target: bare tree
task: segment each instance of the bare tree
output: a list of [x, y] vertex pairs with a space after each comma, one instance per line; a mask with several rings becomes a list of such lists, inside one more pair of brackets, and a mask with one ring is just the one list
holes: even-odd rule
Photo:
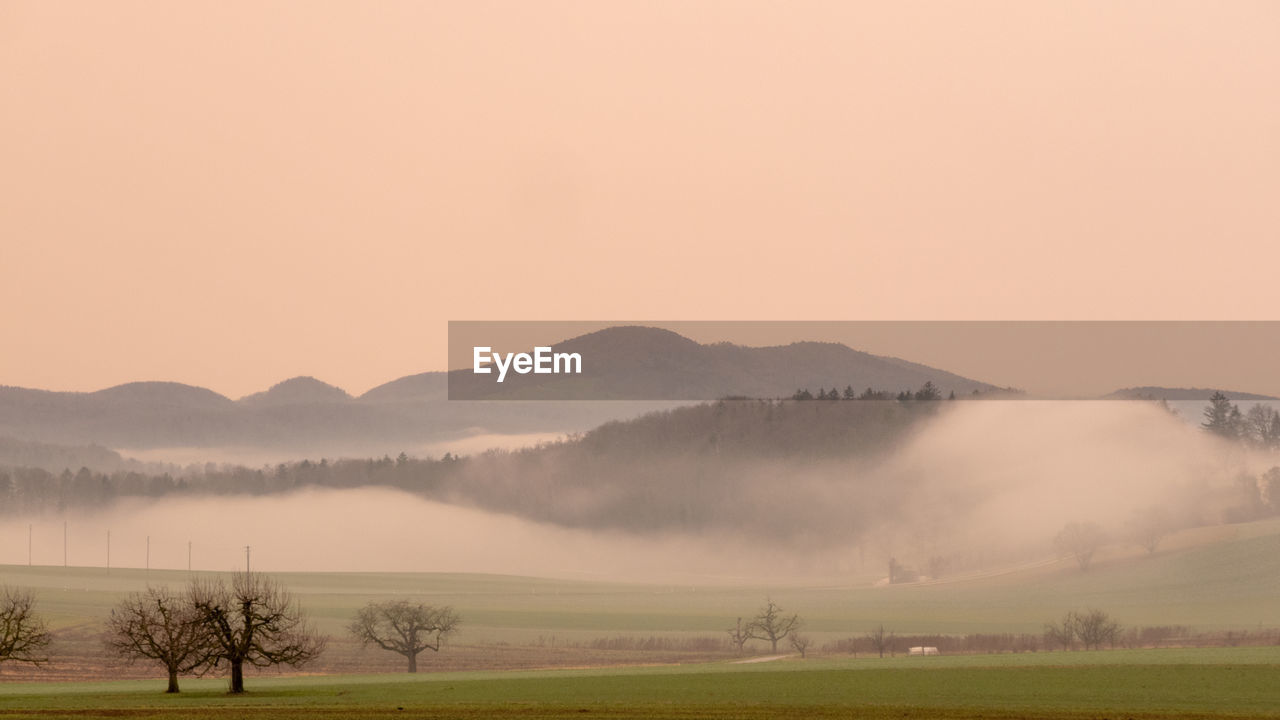
[[213, 663], [227, 662], [231, 671], [230, 693], [244, 692], [243, 669], [245, 664], [257, 667], [280, 665], [300, 667], [318, 656], [326, 644], [325, 638], [319, 635], [307, 624], [301, 611], [286, 589], [267, 577], [257, 573], [237, 573], [229, 588], [223, 580], [193, 581], [189, 591], [190, 600], [202, 623], [212, 636], [215, 645]]
[[1079, 623], [1079, 616], [1073, 611], [1068, 611], [1061, 621], [1056, 623], [1052, 622], [1044, 624], [1044, 637], [1046, 646], [1060, 645], [1064, 651], [1072, 649], [1077, 635]]
[[740, 616], [735, 626], [727, 630], [732, 644], [735, 646], [738, 655], [742, 655], [745, 643], [753, 638], [751, 631], [751, 623], [744, 625]]
[[878, 628], [867, 633], [866, 636], [870, 642], [872, 648], [876, 650], [882, 659], [886, 650], [891, 650], [895, 639], [894, 633], [890, 632], [887, 633], [882, 623]]
[[800, 629], [801, 623], [797, 615], [786, 616], [782, 614], [782, 608], [770, 599], [766, 599], [766, 604], [748, 626], [748, 632], [752, 638], [767, 640], [771, 642], [771, 652], [776, 653], [778, 642]]
[[1091, 522], [1070, 522], [1054, 537], [1054, 546], [1061, 555], [1073, 555], [1082, 571], [1087, 571], [1096, 551], [1104, 541], [1105, 536], [1100, 526]]
[[1086, 649], [1100, 649], [1104, 643], [1114, 646], [1120, 635], [1120, 624], [1112, 619], [1109, 614], [1101, 610], [1091, 609], [1082, 614], [1077, 614], [1076, 634]]
[[33, 592], [27, 590], [4, 587], [0, 589], [0, 664], [6, 661], [31, 663], [35, 666], [47, 661], [44, 651], [53, 640], [43, 619], [34, 612], [35, 601]]
[[167, 693], [179, 693], [178, 675], [208, 670], [214, 659], [215, 645], [211, 634], [188, 597], [176, 595], [166, 588], [149, 587], [145, 592], [131, 594], [112, 610], [107, 622], [107, 629], [104, 641], [108, 649], [132, 662], [140, 658], [154, 660], [166, 668], [168, 675]]
[[350, 633], [365, 646], [371, 643], [383, 649], [405, 656], [408, 664], [407, 672], [417, 673], [417, 657], [424, 650], [439, 651], [443, 638], [456, 630], [460, 623], [460, 618], [450, 606], [439, 607], [401, 600], [377, 603], [371, 602], [359, 611], [354, 622], [347, 627]]
[[1128, 524], [1132, 539], [1150, 554], [1154, 553], [1163, 539], [1173, 531], [1173, 523], [1167, 511], [1162, 507], [1153, 505], [1144, 510], [1135, 510]]
[[1270, 407], [1258, 403], [1251, 407], [1245, 414], [1242, 430], [1243, 437], [1251, 443], [1262, 448], [1272, 447], [1278, 431], [1277, 425], [1280, 421], [1280, 415]]
[[803, 660], [806, 656], [807, 648], [811, 645], [812, 641], [808, 635], [804, 635], [797, 633], [793, 633], [790, 638], [790, 643], [793, 649], [797, 651], [801, 654]]

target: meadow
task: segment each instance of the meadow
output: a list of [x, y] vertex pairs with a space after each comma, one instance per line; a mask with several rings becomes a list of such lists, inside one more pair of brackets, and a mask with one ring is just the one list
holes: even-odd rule
[[934, 717], [957, 718], [996, 717], [1280, 717], [1280, 648], [1214, 648], [1020, 654], [1016, 655], [790, 660], [750, 665], [721, 662], [676, 666], [577, 670], [260, 678], [245, 696], [228, 696], [219, 680], [188, 681], [181, 696], [164, 696], [156, 681], [9, 684], [0, 686], [0, 716], [17, 718], [202, 717], [294, 718], [299, 717], [637, 717]]
[[[101, 623], [120, 597], [153, 583], [181, 587], [193, 577], [185, 571], [0, 566], [3, 583], [32, 588], [57, 637], [47, 667], [0, 666], [0, 715], [7, 717], [379, 717], [383, 716], [542, 717], [1278, 717], [1280, 709], [1280, 521], [1184, 530], [1153, 555], [1121, 547], [1108, 548], [1088, 573], [1064, 560], [911, 585], [875, 586], [871, 574], [824, 583], [766, 582], [711, 578], [661, 584], [466, 574], [396, 573], [277, 573], [321, 631], [333, 637], [325, 658], [297, 675], [265, 670], [251, 675], [246, 697], [227, 697], [223, 677], [183, 678], [181, 697], [164, 697], [161, 674], [148, 665], [122, 665], [101, 650]], [[1033, 633], [1069, 609], [1103, 608], [1127, 626], [1178, 624], [1195, 633], [1250, 632], [1253, 646], [1034, 652], [906, 657], [899, 646], [887, 657], [852, 656], [832, 649], [843, 639], [859, 637], [880, 624], [899, 634]], [[356, 609], [370, 600], [409, 596], [457, 608], [464, 627], [439, 653], [423, 653], [419, 675], [396, 674], [403, 660], [393, 654], [361, 647], [343, 633]], [[741, 665], [724, 639], [736, 617], [750, 618], [767, 596], [804, 619], [804, 631], [815, 640], [808, 657]], [[757, 642], [747, 655], [768, 651]]]
[[[1177, 624], [1203, 630], [1280, 626], [1280, 518], [1251, 523], [1194, 528], [1168, 538], [1153, 556], [1133, 547], [1106, 547], [1087, 573], [1066, 559], [999, 571], [947, 577], [941, 582], [875, 587], [876, 570], [820, 582], [769, 581], [766, 567], [757, 579], [715, 578], [675, 579], [662, 584], [496, 575], [425, 573], [271, 573], [294, 593], [323, 632], [340, 633], [360, 605], [372, 599], [412, 596], [434, 604], [452, 604], [465, 618], [457, 643], [494, 644], [594, 638], [620, 633], [720, 634], [740, 616], [750, 616], [768, 596], [804, 619], [806, 631], [821, 635], [861, 634], [880, 622], [901, 634], [995, 632], [1039, 633], [1044, 623], [1067, 610], [1098, 606], [1129, 625]], [[100, 621], [123, 595], [154, 583], [182, 587], [194, 576], [187, 571], [10, 566], [0, 566], [0, 583], [32, 588], [55, 628], [86, 627]]]

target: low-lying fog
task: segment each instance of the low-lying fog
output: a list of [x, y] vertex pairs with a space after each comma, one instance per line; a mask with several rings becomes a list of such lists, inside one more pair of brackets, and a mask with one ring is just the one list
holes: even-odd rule
[[492, 448], [513, 449], [561, 440], [567, 435], [563, 432], [529, 433], [491, 433], [477, 427], [473, 431], [454, 438], [417, 444], [409, 443], [362, 443], [342, 448], [340, 452], [316, 450], [300, 454], [289, 450], [248, 446], [121, 448], [115, 449], [121, 456], [147, 463], [157, 463], [181, 466], [201, 465], [207, 462], [255, 467], [293, 461], [306, 457], [317, 459], [324, 457], [395, 457], [403, 452], [415, 457], [439, 457], [447, 452], [456, 455], [476, 454]]
[[[1052, 556], [1051, 539], [1067, 521], [1095, 521], [1119, 542], [1134, 511], [1156, 505], [1189, 524], [1218, 523], [1236, 477], [1241, 471], [1260, 472], [1275, 463], [1272, 457], [1220, 441], [1149, 402], [950, 402], [890, 458], [873, 469], [848, 467], [847, 472], [874, 473], [876, 485], [910, 484], [909, 501], [852, 540], [849, 529], [815, 523], [794, 546], [753, 535], [751, 526], [699, 535], [571, 529], [429, 500], [391, 489], [314, 490], [264, 497], [220, 497], [122, 501], [100, 511], [66, 515], [66, 560], [72, 565], [101, 567], [106, 563], [108, 530], [112, 566], [143, 567], [150, 535], [150, 567], [186, 569], [190, 541], [195, 569], [232, 570], [244, 567], [244, 546], [251, 546], [253, 568], [271, 571], [435, 571], [641, 579], [683, 577], [758, 579], [838, 577], [878, 571], [890, 555], [920, 568], [931, 555], [949, 555], [966, 568]], [[869, 500], [841, 484], [841, 466], [797, 464], [791, 475], [777, 467], [741, 479], [745, 489], [787, 498], [788, 507], [854, 508]], [[57, 565], [63, 562], [63, 516], [6, 519], [0, 527], [0, 563], [26, 564], [30, 525], [32, 559], [35, 564]]]
[[[106, 531], [111, 530], [111, 565], [144, 567], [149, 534], [151, 568], [186, 569], [188, 540], [192, 543], [192, 567], [216, 571], [244, 569], [246, 545], [250, 546], [252, 567], [266, 571], [400, 571], [477, 572], [563, 576], [588, 575], [616, 576], [633, 572], [652, 577], [682, 569], [713, 574], [726, 573], [719, 564], [723, 549], [717, 544], [686, 539], [638, 537], [568, 530], [511, 517], [426, 500], [394, 489], [369, 488], [352, 490], [311, 490], [275, 496], [120, 502], [107, 511], [67, 516], [68, 562], [74, 566], [103, 566], [106, 561]], [[63, 551], [61, 519], [48, 517], [33, 519], [33, 557], [35, 564], [60, 565]], [[14, 564], [26, 563], [28, 525], [7, 521], [0, 532], [1, 562]]]

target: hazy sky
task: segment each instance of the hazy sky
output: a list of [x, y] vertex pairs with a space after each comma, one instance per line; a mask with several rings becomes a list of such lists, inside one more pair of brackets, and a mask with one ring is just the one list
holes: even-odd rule
[[448, 319], [1275, 319], [1280, 303], [1276, 245], [1280, 206], [1280, 2], [622, 2], [4, 2], [0, 8], [0, 384], [87, 390], [138, 379], [178, 379], [238, 397], [293, 375], [312, 374], [356, 393], [396, 376], [444, 367]]

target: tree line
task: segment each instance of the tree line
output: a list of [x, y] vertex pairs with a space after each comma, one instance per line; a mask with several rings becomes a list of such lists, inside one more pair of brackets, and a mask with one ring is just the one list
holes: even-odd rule
[[[824, 482], [819, 475], [838, 461], [856, 458], [865, 469], [893, 452], [917, 424], [934, 415], [941, 403], [807, 403], [773, 400], [708, 402], [606, 424], [580, 435], [519, 450], [495, 450], [460, 458], [450, 454], [434, 458], [392, 457], [289, 462], [256, 468], [210, 464], [187, 468], [182, 474], [123, 471], [104, 473], [85, 468], [54, 473], [36, 468], [0, 468], [0, 515], [29, 515], [58, 512], [75, 507], [102, 507], [121, 497], [159, 498], [273, 494], [315, 488], [390, 487], [449, 504], [468, 503], [480, 508], [564, 526], [637, 531], [738, 529], [748, 524], [772, 539], [829, 530], [847, 540], [892, 517], [894, 509], [905, 505], [912, 489], [908, 483], [881, 484], [870, 471], [848, 474], [840, 490], [865, 501], [843, 507], [834, 502], [817, 507], [807, 501], [806, 484]], [[774, 500], [777, 473], [789, 472], [795, 492]], [[584, 500], [580, 503], [558, 502], [568, 492]]]
[[[287, 589], [264, 574], [245, 572], [231, 578], [193, 579], [183, 593], [155, 585], [125, 597], [110, 613], [102, 636], [106, 650], [130, 662], [148, 661], [163, 667], [168, 677], [167, 693], [178, 693], [180, 675], [203, 676], [225, 666], [229, 676], [229, 693], [244, 693], [244, 667], [287, 666], [298, 669], [314, 661], [325, 649], [328, 638], [318, 633]], [[409, 673], [417, 671], [417, 656], [425, 650], [439, 651], [445, 638], [457, 630], [462, 620], [451, 607], [439, 607], [403, 599], [367, 603], [346, 629], [358, 642], [405, 656]], [[45, 620], [36, 612], [33, 592], [5, 587], [0, 593], [0, 663], [8, 661], [39, 665], [49, 661], [48, 649], [54, 640]]]
[[[842, 393], [834, 385], [830, 390], [820, 387], [816, 394], [805, 388], [797, 390], [790, 398], [795, 401], [809, 401], [813, 400], [834, 401], [878, 401], [897, 400], [902, 402], [913, 401], [936, 401], [942, 399], [942, 391], [931, 381], [926, 381], [917, 391], [903, 390], [896, 394], [885, 390], [873, 390], [870, 386], [859, 394], [851, 385], [847, 385]], [[955, 394], [953, 390], [949, 395], [949, 399], [955, 399]], [[980, 392], [974, 389], [974, 395]]]
[[1234, 404], [1223, 392], [1217, 391], [1210, 398], [1208, 404], [1202, 411], [1203, 419], [1201, 426], [1207, 431], [1222, 438], [1240, 441], [1251, 446], [1264, 449], [1280, 449], [1280, 412], [1267, 405], [1256, 403], [1246, 411], [1242, 413], [1238, 405]]
[[[995, 647], [1005, 651], [1022, 652], [1039, 650], [1042, 639], [1044, 649], [1073, 650], [1078, 644], [1087, 650], [1114, 647], [1119, 643], [1160, 642], [1176, 634], [1186, 635], [1185, 628], [1144, 628], [1125, 635], [1121, 625], [1108, 612], [1091, 608], [1084, 611], [1068, 611], [1061, 620], [1045, 623], [1041, 639], [1031, 635], [987, 634], [955, 637], [933, 636], [900, 637], [882, 623], [868, 631], [860, 638], [849, 638], [828, 648], [856, 655], [860, 646], [883, 658], [886, 653], [894, 654], [900, 647], [917, 645], [931, 648], [936, 652], [940, 646], [953, 650], [990, 651]], [[740, 656], [747, 642], [754, 640], [769, 641], [771, 653], [777, 653], [780, 641], [788, 640], [791, 648], [804, 658], [813, 641], [799, 631], [804, 625], [797, 614], [788, 614], [774, 601], [767, 599], [756, 615], [745, 622], [739, 617], [736, 623], [726, 631], [731, 645]]]

